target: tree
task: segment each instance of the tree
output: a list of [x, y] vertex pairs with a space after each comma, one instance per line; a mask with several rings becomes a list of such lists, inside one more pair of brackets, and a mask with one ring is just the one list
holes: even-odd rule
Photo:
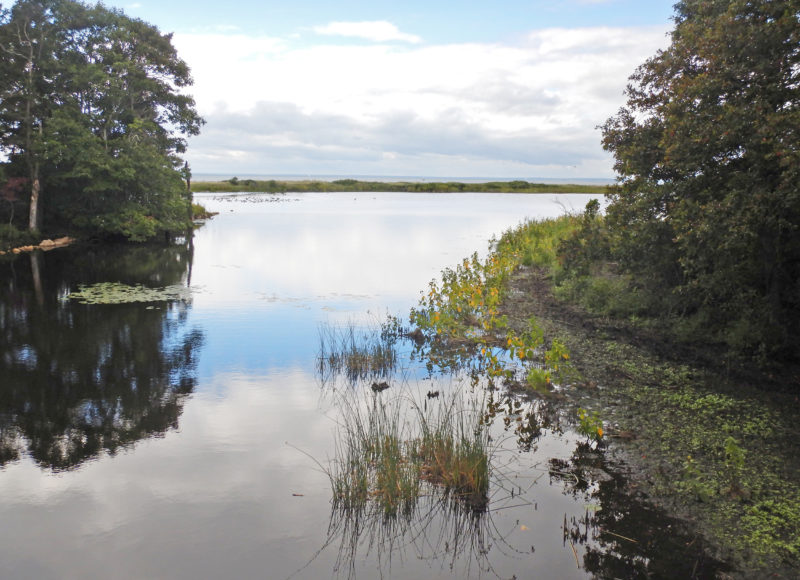
[[607, 222], [616, 236], [616, 258], [646, 288], [670, 296], [664, 303], [718, 331], [734, 347], [760, 350], [762, 354], [796, 354], [800, 312], [800, 0], [684, 0], [676, 4], [675, 26], [670, 47], [645, 62], [630, 79], [626, 106], [603, 125], [603, 146], [615, 155], [618, 184], [611, 196]]
[[0, 73], [0, 149], [8, 155], [12, 170], [27, 178], [30, 184], [29, 229], [39, 229], [43, 213], [55, 223], [139, 239], [151, 237], [159, 231], [185, 226], [190, 200], [181, 179], [182, 155], [186, 146], [185, 137], [197, 134], [203, 122], [195, 110], [193, 98], [180, 92], [192, 83], [188, 65], [178, 57], [169, 35], [161, 34], [155, 27], [98, 4], [92, 7], [73, 0], [20, 0], [10, 9], [0, 10]]

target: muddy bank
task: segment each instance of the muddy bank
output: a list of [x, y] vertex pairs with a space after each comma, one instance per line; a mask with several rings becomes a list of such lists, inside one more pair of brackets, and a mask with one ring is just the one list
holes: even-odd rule
[[[734, 372], [710, 353], [664, 341], [657, 333], [624, 321], [596, 317], [555, 298], [548, 277], [537, 268], [521, 268], [511, 277], [510, 290], [502, 306], [512, 328], [522, 328], [533, 315], [547, 334], [565, 339], [581, 378], [563, 392], [570, 404], [597, 411], [607, 429], [602, 460], [604, 470], [619, 475], [631, 502], [644, 502], [649, 508], [662, 511], [691, 543], [694, 536], [709, 561], [721, 563], [693, 573], [695, 577], [724, 578], [795, 578], [800, 572], [800, 495], [797, 484], [800, 479], [800, 431], [798, 424], [797, 374], [786, 368], [781, 376], [762, 374], [746, 368]], [[774, 389], [781, 380], [788, 389]]]

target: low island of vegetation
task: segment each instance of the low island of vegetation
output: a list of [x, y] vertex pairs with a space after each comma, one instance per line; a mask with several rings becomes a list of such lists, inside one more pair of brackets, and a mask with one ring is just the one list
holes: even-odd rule
[[583, 184], [555, 184], [533, 183], [523, 180], [501, 181], [489, 181], [476, 183], [429, 181], [365, 181], [347, 178], [328, 181], [311, 179], [305, 180], [266, 180], [240, 179], [234, 177], [228, 180], [216, 181], [198, 181], [191, 184], [191, 191], [200, 192], [294, 193], [307, 192], [408, 192], [453, 193], [465, 192], [482, 193], [589, 193], [604, 194], [609, 190], [606, 185]]

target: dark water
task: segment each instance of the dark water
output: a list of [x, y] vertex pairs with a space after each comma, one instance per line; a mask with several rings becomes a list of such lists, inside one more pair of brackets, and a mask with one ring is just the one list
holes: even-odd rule
[[[166, 246], [79, 247], [21, 256], [0, 266], [0, 578], [447, 578], [498, 577], [503, 578], [670, 577], [671, 572], [710, 574], [714, 567], [677, 551], [684, 538], [671, 532], [664, 517], [620, 492], [625, 482], [572, 429], [565, 411], [553, 403], [521, 398], [519, 411], [496, 414], [489, 509], [476, 514], [434, 495], [422, 499], [413, 514], [390, 520], [365, 513], [356, 517], [331, 510], [331, 487], [324, 468], [335, 454], [342, 396], [370, 398], [366, 385], [323, 380], [317, 372], [321, 325], [373, 325], [388, 313], [405, 317], [430, 279], [526, 217], [549, 216], [584, 206], [589, 196], [441, 195], [309, 194], [301, 196], [236, 198], [208, 197], [202, 202], [220, 214], [187, 241]], [[486, 397], [461, 375], [429, 374], [408, 356], [412, 345], [404, 346], [387, 396], [423, 399], [429, 389]], [[186, 298], [146, 303], [82, 304], [65, 297], [80, 286], [103, 282], [161, 287], [179, 284], [191, 289]], [[496, 401], [512, 401], [511, 394], [494, 393]]]

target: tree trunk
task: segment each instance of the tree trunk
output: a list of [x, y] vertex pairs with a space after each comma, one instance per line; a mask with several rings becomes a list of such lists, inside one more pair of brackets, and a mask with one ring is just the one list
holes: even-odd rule
[[41, 220], [39, 211], [40, 199], [40, 182], [38, 176], [38, 170], [33, 177], [32, 181], [29, 218], [29, 231], [35, 231], [40, 229]]

